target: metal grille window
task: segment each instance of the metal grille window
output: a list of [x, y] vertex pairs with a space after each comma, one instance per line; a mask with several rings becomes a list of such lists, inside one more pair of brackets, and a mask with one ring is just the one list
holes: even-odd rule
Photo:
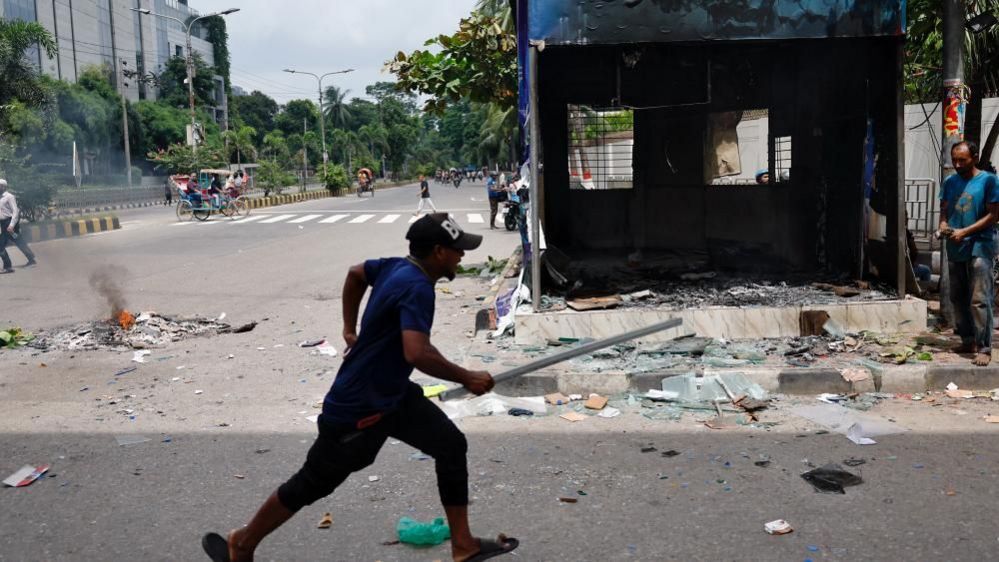
[[783, 182], [789, 182], [792, 168], [792, 136], [784, 136], [774, 138], [774, 160], [776, 175], [770, 181]]
[[581, 105], [569, 105], [567, 130], [569, 151], [568, 166], [571, 189], [599, 190], [614, 189], [631, 189], [633, 184], [634, 111], [629, 109], [611, 108], [599, 109]]

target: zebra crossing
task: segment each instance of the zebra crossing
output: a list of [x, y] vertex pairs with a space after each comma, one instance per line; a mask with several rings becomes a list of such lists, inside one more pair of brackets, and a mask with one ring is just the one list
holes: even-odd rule
[[[252, 214], [248, 216], [231, 219], [220, 216], [214, 216], [208, 221], [191, 220], [175, 222], [170, 224], [177, 227], [196, 225], [225, 224], [235, 225], [252, 224], [260, 225], [264, 224], [278, 225], [337, 224], [355, 225], [372, 224], [385, 225], [404, 222], [410, 224], [418, 220], [419, 216], [406, 214], [385, 212], [387, 213], [319, 214], [293, 213], [279, 214]], [[485, 224], [485, 213], [452, 213], [457, 220], [466, 224], [473, 225]], [[502, 222], [502, 212], [497, 218], [497, 224]]]

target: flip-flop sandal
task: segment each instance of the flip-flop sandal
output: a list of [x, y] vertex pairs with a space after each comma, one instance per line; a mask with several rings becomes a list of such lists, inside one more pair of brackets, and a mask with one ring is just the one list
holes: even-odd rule
[[202, 546], [205, 552], [213, 562], [230, 562], [229, 552], [227, 540], [217, 533], [206, 533], [202, 539]]
[[500, 535], [496, 541], [485, 539], [479, 539], [480, 543], [480, 552], [469, 558], [464, 562], [479, 562], [512, 552], [519, 546], [519, 541], [515, 538]]

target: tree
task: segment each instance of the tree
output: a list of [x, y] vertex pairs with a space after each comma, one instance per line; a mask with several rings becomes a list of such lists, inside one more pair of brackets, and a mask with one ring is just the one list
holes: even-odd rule
[[350, 120], [350, 111], [345, 99], [351, 90], [342, 90], [335, 86], [328, 86], [325, 92], [325, 116], [326, 122], [334, 127], [346, 128]]
[[155, 163], [155, 168], [164, 170], [171, 174], [196, 172], [202, 169], [218, 168], [224, 165], [226, 160], [220, 149], [207, 145], [199, 146], [196, 152], [189, 145], [178, 143], [170, 146], [164, 150], [159, 150], [148, 154], [146, 158]]
[[143, 100], [132, 105], [139, 116], [140, 126], [142, 133], [142, 141], [139, 146], [140, 154], [144, 155], [186, 140], [186, 127], [189, 122], [189, 115], [183, 110], [153, 101]]
[[[58, 47], [53, 37], [39, 23], [14, 20], [0, 20], [0, 95], [0, 110], [16, 100], [31, 108], [43, 106], [49, 101], [49, 92], [40, 78], [38, 70], [25, 56], [25, 51], [33, 46], [38, 45], [51, 60], [57, 53]], [[3, 117], [0, 111], [0, 119]]]
[[278, 103], [273, 99], [259, 91], [254, 91], [248, 95], [231, 98], [230, 109], [234, 120], [240, 120], [246, 125], [254, 128], [258, 134], [257, 142], [261, 142], [267, 133], [275, 128], [275, 119], [280, 109]]
[[319, 113], [315, 104], [310, 100], [292, 100], [283, 106], [275, 119], [275, 127], [283, 131], [286, 136], [290, 139], [292, 134], [301, 134], [303, 130], [303, 121], [307, 123], [310, 130], [318, 129], [318, 123]]
[[384, 68], [398, 76], [397, 88], [403, 91], [429, 96], [424, 106], [425, 111], [440, 114], [447, 105], [466, 98], [474, 102], [499, 104], [503, 109], [516, 106], [518, 74], [517, 70], [516, 35], [504, 29], [502, 19], [473, 11], [469, 17], [461, 20], [458, 31], [453, 35], [441, 35], [427, 41], [424, 45], [435, 49], [414, 51], [408, 55], [400, 51], [394, 59], [387, 62]]
[[260, 166], [256, 169], [255, 178], [256, 184], [261, 186], [264, 190], [264, 196], [268, 197], [271, 191], [275, 191], [280, 194], [284, 187], [295, 182], [295, 176], [284, 169], [280, 163], [272, 159], [260, 161]]
[[258, 134], [253, 127], [247, 126], [242, 127], [224, 132], [223, 137], [228, 144], [230, 155], [235, 152], [238, 166], [242, 170], [242, 163], [241, 158], [243, 154], [252, 155], [255, 159], [257, 152], [255, 145], [255, 138]]
[[262, 143], [264, 148], [265, 159], [272, 160], [287, 163], [289, 159], [289, 150], [287, 141], [280, 130], [276, 130], [270, 132], [265, 135]]
[[[910, 0], [907, 6], [908, 25], [904, 72], [905, 78], [905, 98], [908, 103], [939, 102], [942, 96], [943, 37], [942, 17], [942, 0]], [[967, 138], [978, 142], [981, 136], [980, 125], [982, 100], [999, 89], [999, 66], [995, 62], [999, 52], [999, 24], [984, 32], [977, 34], [965, 31], [965, 73], [971, 92], [967, 114]], [[999, 137], [999, 120], [991, 127], [981, 151], [983, 165], [989, 163]], [[974, 3], [978, 13], [986, 12], [999, 13], [999, 0], [979, 0]]]
[[[189, 95], [187, 86], [185, 82], [187, 77], [185, 57], [177, 56], [170, 58], [159, 78], [160, 89], [159, 94], [163, 102], [174, 107], [189, 107]], [[212, 77], [216, 69], [207, 65], [198, 53], [193, 53], [191, 58], [195, 76], [193, 81], [195, 101], [195, 106], [215, 106], [215, 101], [213, 95], [215, 84]]]

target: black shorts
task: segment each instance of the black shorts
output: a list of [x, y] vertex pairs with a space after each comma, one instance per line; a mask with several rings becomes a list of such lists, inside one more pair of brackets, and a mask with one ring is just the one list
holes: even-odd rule
[[444, 506], [462, 506], [468, 504], [467, 445], [465, 437], [440, 409], [424, 396], [421, 387], [411, 383], [406, 395], [399, 407], [371, 426], [358, 430], [355, 424], [333, 424], [319, 421], [319, 435], [309, 451], [304, 465], [293, 477], [278, 488], [278, 496], [283, 506], [292, 511], [296, 511], [330, 494], [351, 474], [372, 464], [381, 448], [389, 437], [403, 441], [435, 459], [439, 495]]

